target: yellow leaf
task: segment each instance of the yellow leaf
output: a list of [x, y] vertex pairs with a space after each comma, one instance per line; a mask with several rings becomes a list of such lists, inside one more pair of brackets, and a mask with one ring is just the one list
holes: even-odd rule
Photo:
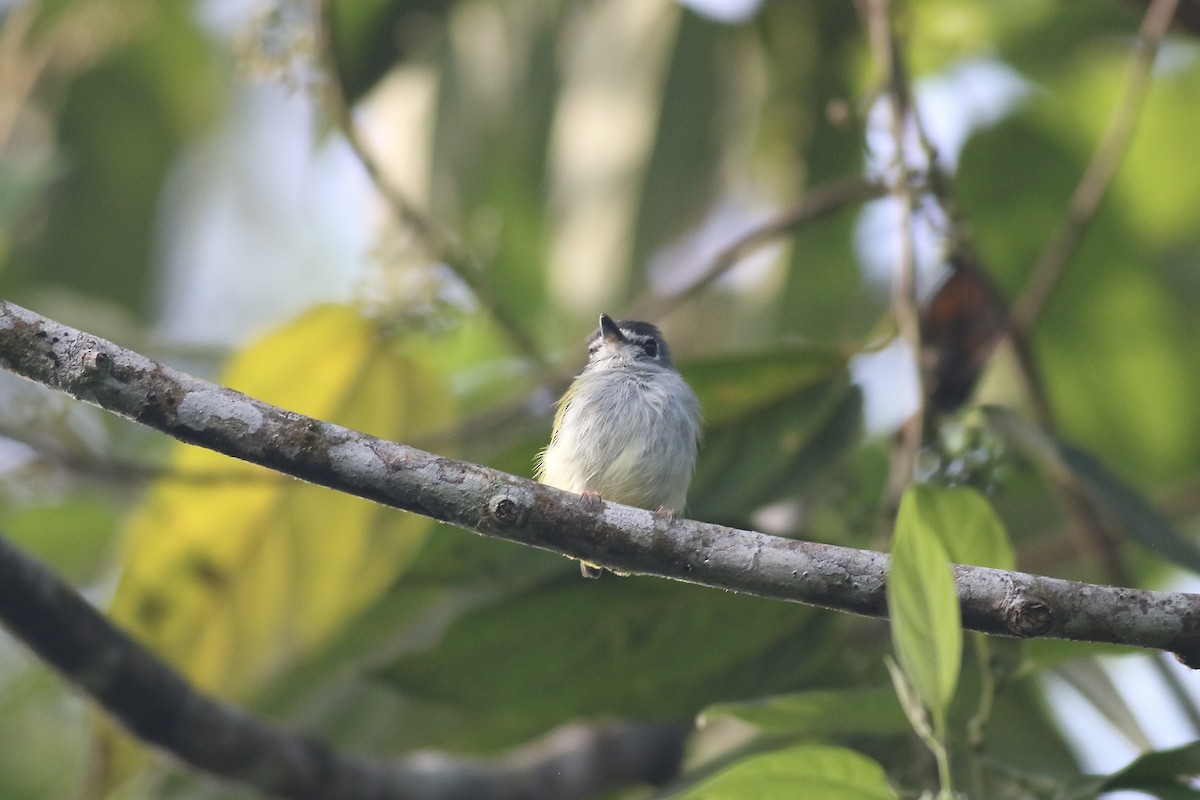
[[[158, 481], [127, 523], [121, 577], [110, 610], [115, 621], [164, 657], [199, 687], [224, 695], [245, 695], [273, 672], [329, 638], [345, 620], [377, 598], [412, 561], [432, 525], [427, 519], [305, 483], [196, 447], [177, 445], [170, 460], [171, 474]], [[445, 427], [453, 420], [448, 392], [437, 375], [389, 345], [370, 322], [348, 307], [328, 306], [314, 309], [249, 346], [232, 360], [220, 382], [269, 403], [400, 442]]]

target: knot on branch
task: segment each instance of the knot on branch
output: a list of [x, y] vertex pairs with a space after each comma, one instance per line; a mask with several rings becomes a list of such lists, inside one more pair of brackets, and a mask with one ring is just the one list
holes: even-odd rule
[[487, 509], [490, 518], [503, 528], [510, 528], [520, 525], [525, 519], [528, 511], [527, 504], [522, 502], [520, 498], [510, 493], [495, 494], [488, 502]]
[[111, 357], [107, 353], [91, 348], [85, 348], [80, 356], [80, 362], [85, 372], [92, 376], [105, 375], [109, 373], [112, 363]]
[[1009, 598], [1005, 604], [1004, 616], [1008, 632], [1015, 636], [1025, 638], [1041, 636], [1049, 631], [1053, 622], [1053, 612], [1050, 606], [1039, 597], [1020, 591], [1016, 595]]
[[1173, 654], [1176, 660], [1183, 665], [1194, 670], [1200, 670], [1200, 645], [1194, 645], [1190, 648], [1176, 650]]

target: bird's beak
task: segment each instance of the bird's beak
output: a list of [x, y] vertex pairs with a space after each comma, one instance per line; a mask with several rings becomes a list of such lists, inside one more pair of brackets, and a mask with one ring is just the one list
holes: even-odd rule
[[623, 342], [627, 340], [617, 324], [612, 318], [605, 314], [600, 314], [600, 325], [602, 332], [602, 336], [605, 342], [610, 343]]

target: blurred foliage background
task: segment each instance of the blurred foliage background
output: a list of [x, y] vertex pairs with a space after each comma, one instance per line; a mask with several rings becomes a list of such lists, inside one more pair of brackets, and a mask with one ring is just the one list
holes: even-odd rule
[[[554, 399], [583, 360], [582, 342], [601, 312], [654, 319], [702, 401], [707, 427], [688, 517], [858, 547], [887, 548], [899, 425], [940, 390], [964, 400], [930, 403], [915, 474], [933, 486], [972, 486], [992, 502], [1026, 572], [1158, 588], [1194, 587], [1200, 510], [1200, 269], [1200, 186], [1188, 164], [1200, 116], [1200, 45], [1185, 26], [1163, 42], [1145, 104], [1129, 106], [1137, 130], [1095, 218], [1018, 345], [998, 339], [1125, 93], [1143, 7], [1136, 2], [909, 0], [891, 14], [926, 147], [909, 128], [903, 158], [916, 176], [911, 238], [926, 347], [918, 359], [898, 335], [891, 286], [904, 252], [901, 204], [874, 181], [895, 179], [896, 149], [878, 56], [863, 25], [871, 3], [626, 0], [367, 0], [159, 3], [143, 0], [11, 0], [0, 5], [0, 289], [8, 300], [291, 409], [526, 476], [548, 437]], [[389, 755], [422, 747], [495, 754], [577, 718], [701, 719], [683, 779], [662, 796], [682, 796], [716, 769], [744, 767], [713, 795], [735, 797], [814, 754], [796, 744], [846, 744], [883, 766], [893, 786], [910, 794], [936, 784], [933, 762], [899, 713], [884, 664], [887, 624], [638, 577], [582, 582], [568, 560], [476, 537], [181, 446], [3, 374], [0, 378], [0, 529], [70, 578], [201, 686], [351, 750]], [[951, 754], [989, 797], [1025, 797], [1089, 791], [1138, 754], [1189, 743], [1200, 735], [1199, 679], [1166, 659], [1061, 643], [997, 641], [968, 651], [949, 725], [962, 734]], [[0, 780], [7, 798], [61, 798], [83, 784], [93, 797], [217, 797], [232, 791], [140, 754], [7, 638], [0, 648]], [[793, 213], [829, 187], [845, 196], [821, 214]], [[1189, 749], [1155, 778], [1198, 769]], [[769, 228], [734, 257], [725, 248]]]

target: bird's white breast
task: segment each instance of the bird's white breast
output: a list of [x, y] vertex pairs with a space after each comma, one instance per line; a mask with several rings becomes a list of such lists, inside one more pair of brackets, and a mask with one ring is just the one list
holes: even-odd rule
[[568, 393], [556, 433], [542, 457], [539, 481], [572, 492], [593, 491], [605, 499], [650, 509], [661, 507], [682, 512], [695, 461], [700, 427], [698, 402], [690, 388], [674, 370], [657, 369], [653, 370], [604, 370], [583, 373]]

